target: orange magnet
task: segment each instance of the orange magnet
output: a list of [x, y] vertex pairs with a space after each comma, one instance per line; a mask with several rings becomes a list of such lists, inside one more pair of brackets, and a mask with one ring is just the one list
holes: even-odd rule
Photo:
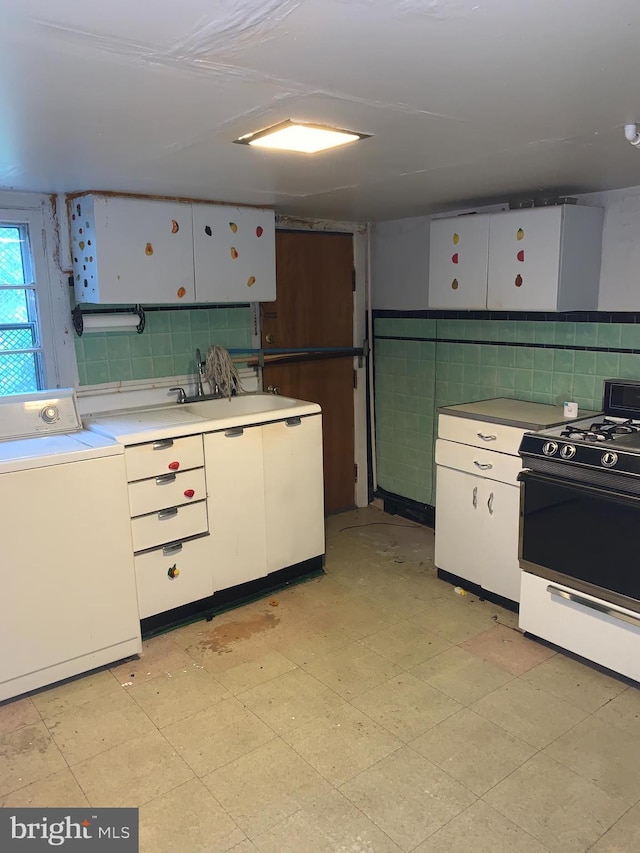
[[80, 241], [78, 245], [81, 250], [83, 250], [85, 246], [85, 245], [84, 241]]
[[514, 281], [516, 287], [521, 287], [523, 283], [523, 279], [521, 275], [518, 274], [515, 279], [515, 283]]
[[255, 283], [256, 279], [254, 276], [250, 276], [248, 280], [247, 281], [247, 285], [248, 287], [252, 287]]
[[231, 222], [230, 221], [229, 226], [231, 230], [234, 234], [237, 232], [238, 228], [237, 224], [233, 222]]
[[151, 243], [147, 243], [145, 247], [145, 255], [150, 256], [154, 255], [153, 254], [153, 248]]
[[517, 232], [516, 238], [519, 242], [520, 241], [524, 238], [524, 232], [522, 228], [519, 228]]
[[177, 291], [177, 297], [179, 298], [183, 298], [186, 294], [186, 290], [184, 287], [180, 287]]
[[175, 564], [173, 566], [169, 568], [167, 574], [170, 579], [173, 579], [179, 576], [180, 572], [180, 571]]
[[231, 247], [231, 249], [230, 251], [232, 259], [237, 259], [238, 257], [238, 253], [235, 247]]
[[458, 264], [459, 260], [459, 258], [458, 253], [454, 253], [451, 259], [454, 264]]
[[457, 290], [459, 286], [459, 284], [457, 278], [454, 278], [451, 284], [451, 286], [453, 290]]
[[453, 236], [452, 240], [454, 245], [458, 245], [460, 238], [458, 233], [454, 233]]
[[525, 254], [523, 250], [520, 250], [517, 254], [517, 260], [520, 262], [524, 262], [525, 256]]
[[178, 233], [179, 229], [179, 224], [176, 220], [172, 220], [171, 223], [171, 233]]

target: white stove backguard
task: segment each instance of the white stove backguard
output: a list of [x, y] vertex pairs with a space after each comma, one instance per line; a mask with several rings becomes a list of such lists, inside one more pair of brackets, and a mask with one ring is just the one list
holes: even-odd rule
[[0, 440], [8, 440], [63, 433], [79, 432], [82, 428], [74, 389], [65, 389], [49, 389], [27, 394], [0, 397]]

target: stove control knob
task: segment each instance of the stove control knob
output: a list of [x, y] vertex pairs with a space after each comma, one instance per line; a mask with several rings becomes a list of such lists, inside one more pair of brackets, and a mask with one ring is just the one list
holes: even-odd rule
[[552, 441], [548, 441], [543, 444], [542, 450], [543, 454], [547, 456], [551, 456], [555, 454], [558, 449], [557, 443]]
[[48, 424], [52, 424], [56, 422], [59, 418], [59, 411], [57, 407], [53, 405], [45, 406], [40, 412], [40, 416], [43, 421]]
[[602, 454], [601, 460], [601, 464], [606, 467], [610, 468], [615, 466], [618, 460], [618, 454], [612, 451], [609, 451]]
[[566, 444], [561, 448], [560, 453], [561, 457], [566, 460], [573, 458], [576, 452], [575, 446], [570, 444]]

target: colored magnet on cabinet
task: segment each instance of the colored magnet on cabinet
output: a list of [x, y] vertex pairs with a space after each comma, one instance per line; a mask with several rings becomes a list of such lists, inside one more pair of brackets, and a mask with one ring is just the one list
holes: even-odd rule
[[174, 461], [168, 464], [168, 468], [171, 470], [178, 470], [180, 466], [180, 465], [179, 461]]
[[247, 281], [247, 285], [248, 287], [252, 287], [255, 283], [256, 279], [254, 276], [250, 276], [248, 280]]
[[458, 253], [454, 253], [451, 259], [454, 264], [458, 264], [459, 260], [459, 258]]
[[93, 262], [93, 256], [89, 256], [89, 261], [90, 263]]
[[210, 226], [208, 224], [204, 229], [206, 235], [208, 236], [212, 236], [212, 230]]
[[454, 245], [458, 245], [460, 238], [458, 233], [454, 233], [452, 238], [453, 242]]
[[179, 298], [183, 298], [186, 294], [186, 290], [184, 287], [180, 287], [177, 291], [177, 297]]
[[188, 489], [184, 491], [184, 496], [188, 498], [193, 498], [193, 497], [195, 493], [193, 489]]
[[171, 233], [176, 234], [174, 233], [178, 233], [179, 229], [179, 224], [175, 219], [171, 221]]
[[150, 256], [154, 255], [153, 254], [153, 247], [151, 243], [147, 243], [145, 247], [145, 255]]
[[72, 221], [75, 221], [76, 217], [75, 213], [73, 214], [72, 215]]
[[520, 250], [517, 254], [517, 260], [520, 262], [524, 262], [525, 256], [525, 254], [523, 250]]
[[459, 284], [457, 278], [454, 278], [451, 284], [451, 286], [453, 290], [457, 290], [459, 286]]
[[80, 204], [77, 204], [76, 207], [76, 211], [78, 216], [80, 217], [81, 215], [81, 208]]
[[230, 254], [231, 254], [231, 258], [235, 260], [236, 259], [238, 258], [238, 252], [235, 247], [231, 247]]
[[263, 232], [263, 228], [261, 226], [257, 226], [256, 231], [256, 235], [258, 238], [262, 236]]
[[79, 228], [78, 233], [81, 235], [83, 233], [83, 229], [81, 228]]
[[524, 237], [524, 230], [521, 228], [519, 228], [516, 235], [516, 240], [521, 241]]
[[518, 274], [515, 279], [515, 286], [517, 287], [521, 287], [523, 283], [523, 279], [521, 275]]
[[233, 222], [231, 222], [230, 221], [229, 226], [233, 234], [234, 233], [235, 234], [237, 232], [238, 228], [237, 224]]
[[80, 241], [78, 245], [81, 250], [83, 250], [85, 246], [85, 245], [84, 241]]
[[180, 572], [175, 563], [173, 566], [169, 568], [167, 574], [170, 579], [174, 579], [175, 577], [179, 576]]

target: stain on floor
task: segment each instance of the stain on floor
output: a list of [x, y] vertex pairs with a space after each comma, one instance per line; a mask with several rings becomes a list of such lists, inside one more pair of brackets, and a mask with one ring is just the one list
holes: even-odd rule
[[230, 652], [235, 644], [276, 627], [281, 622], [280, 617], [272, 612], [266, 612], [247, 619], [224, 623], [218, 626], [214, 626], [203, 636], [198, 641], [197, 648], [202, 651], [208, 650], [220, 654], [224, 654]]

